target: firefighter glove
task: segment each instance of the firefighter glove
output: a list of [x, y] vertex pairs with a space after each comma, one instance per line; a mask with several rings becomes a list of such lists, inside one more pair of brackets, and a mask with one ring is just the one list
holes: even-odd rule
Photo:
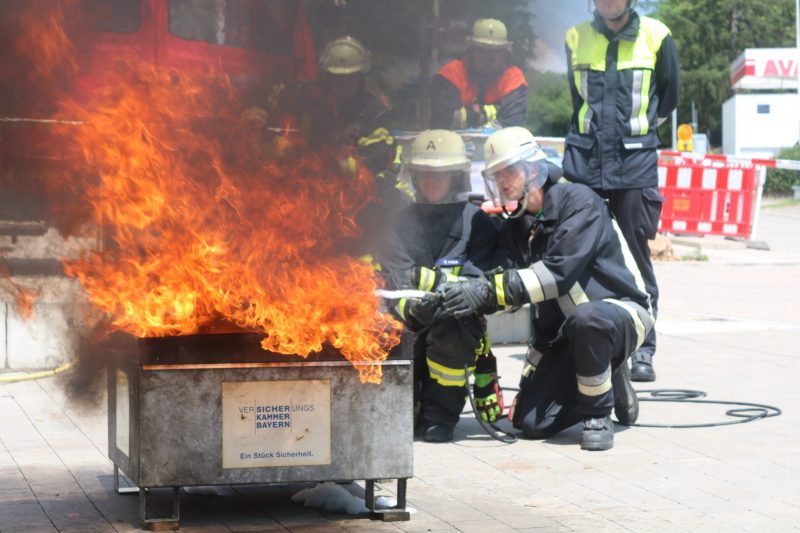
[[477, 366], [474, 378], [473, 391], [475, 403], [475, 409], [482, 420], [486, 422], [494, 422], [502, 415], [504, 408], [504, 400], [502, 390], [499, 385], [496, 372], [488, 373], [480, 373]]
[[497, 303], [493, 285], [487, 278], [482, 276], [478, 278], [469, 278], [445, 284], [443, 289], [444, 295], [444, 308], [447, 313], [457, 318], [462, 318], [472, 315], [490, 313], [497, 309]]
[[430, 326], [440, 318], [443, 314], [441, 294], [433, 293], [419, 299], [415, 299], [409, 300], [409, 304], [408, 311], [412, 318], [421, 326]]

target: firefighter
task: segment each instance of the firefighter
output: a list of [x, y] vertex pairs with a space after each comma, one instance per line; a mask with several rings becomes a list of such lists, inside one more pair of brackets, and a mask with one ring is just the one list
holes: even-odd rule
[[[675, 109], [678, 100], [679, 66], [675, 45], [666, 26], [656, 20], [638, 15], [634, 9], [636, 0], [595, 0], [595, 18], [571, 28], [566, 37], [568, 76], [573, 106], [572, 120], [565, 144], [564, 171], [569, 180], [586, 184], [607, 200], [643, 276], [653, 309], [657, 314], [658, 288], [650, 257], [649, 240], [655, 238], [663, 200], [658, 190], [657, 149], [659, 143], [656, 128]], [[652, 361], [656, 346], [656, 330], [652, 330], [644, 343], [633, 356], [632, 377], [635, 381], [654, 381], [655, 377]]]
[[506, 26], [501, 21], [493, 19], [480, 19], [475, 22], [472, 34], [467, 40], [467, 49], [464, 58], [454, 60], [444, 65], [434, 77], [431, 92], [431, 122], [434, 127], [455, 129], [478, 128], [497, 128], [515, 125], [523, 125], [526, 121], [528, 98], [528, 86], [522, 71], [511, 63], [511, 43], [507, 38]]
[[442, 315], [439, 296], [435, 291], [448, 279], [479, 275], [492, 264], [497, 233], [495, 222], [474, 204], [468, 202], [470, 161], [461, 137], [456, 133], [444, 130], [428, 130], [419, 134], [412, 143], [401, 177], [414, 195], [414, 203], [400, 212], [397, 222], [397, 234], [380, 260], [391, 288], [424, 290], [431, 294], [423, 298], [399, 300], [394, 309], [414, 335], [415, 371], [415, 396], [418, 412], [415, 433], [427, 442], [447, 442], [453, 438], [453, 431], [465, 403], [467, 380], [465, 366], [475, 373], [474, 391], [477, 408], [484, 419], [493, 421], [502, 413], [503, 402], [496, 375], [496, 361], [490, 352], [482, 318], [475, 314], [467, 314], [459, 319]]
[[604, 201], [585, 185], [557, 181], [561, 171], [547, 160], [529, 130], [512, 126], [490, 135], [485, 145], [486, 167], [484, 177], [488, 194], [507, 216], [500, 232], [499, 255], [507, 269], [444, 286], [444, 309], [456, 317], [529, 304], [535, 306], [534, 333], [523, 369], [519, 393], [514, 402], [510, 419], [526, 438], [545, 438], [582, 420], [583, 424], [580, 446], [587, 450], [605, 450], [613, 447], [613, 427], [610, 415], [612, 407], [619, 423], [632, 424], [638, 416], [638, 402], [631, 385], [626, 359], [643, 342], [653, 323], [648, 297], [639, 273]]

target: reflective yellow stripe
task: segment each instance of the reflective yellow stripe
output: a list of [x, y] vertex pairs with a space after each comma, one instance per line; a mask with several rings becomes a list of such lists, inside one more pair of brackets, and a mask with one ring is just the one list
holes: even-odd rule
[[404, 320], [408, 319], [407, 318], [406, 312], [408, 301], [406, 298], [401, 298], [395, 306], [395, 310], [400, 317]]
[[375, 257], [370, 254], [366, 254], [358, 258], [362, 261], [371, 265], [374, 270], [380, 272], [382, 267]]
[[644, 341], [646, 336], [652, 328], [654, 321], [649, 313], [646, 315], [652, 319], [646, 324], [635, 308], [640, 306], [631, 303], [615, 299], [608, 298], [603, 300], [603, 301], [614, 304], [624, 309], [631, 317], [635, 327], [637, 339], [636, 348], [640, 347]]
[[494, 283], [495, 281], [495, 290], [497, 301], [499, 306], [504, 307], [506, 306], [506, 302], [504, 286], [503, 281], [503, 273], [499, 273], [495, 275]]
[[[433, 361], [428, 357], [426, 360], [428, 365], [430, 377], [443, 386], [450, 387], [462, 387], [466, 385], [466, 378], [463, 368], [457, 369], [449, 368]], [[470, 373], [474, 371], [474, 366], [469, 369]]]
[[491, 126], [494, 121], [496, 120], [497, 116], [497, 108], [493, 105], [484, 105], [483, 108], [486, 119], [484, 126]]
[[609, 377], [607, 380], [599, 385], [593, 386], [585, 385], [579, 382], [578, 383], [578, 389], [580, 393], [586, 396], [599, 396], [611, 390], [612, 386], [611, 380]]
[[465, 107], [461, 107], [456, 113], [456, 120], [457, 128], [462, 129], [467, 128], [467, 110]]
[[394, 143], [394, 139], [387, 129], [383, 128], [378, 128], [366, 136], [360, 137], [357, 141], [357, 145], [361, 148], [365, 148], [373, 144], [380, 143], [384, 143], [390, 145]]
[[448, 282], [455, 282], [459, 281], [459, 277], [455, 273], [449, 272], [445, 272], [445, 280]]
[[646, 135], [649, 130], [649, 122], [647, 118], [647, 111], [649, 107], [650, 100], [649, 99], [649, 93], [652, 71], [646, 69], [643, 73], [643, 78], [641, 92], [641, 98], [640, 109], [638, 117], [638, 121], [640, 128], [640, 135]]
[[435, 282], [435, 272], [432, 270], [425, 267], [420, 268], [420, 279], [418, 289], [426, 291], [430, 291], [433, 289]]
[[[589, 127], [587, 123], [587, 116], [590, 112], [590, 108], [588, 102], [588, 71], [574, 71], [574, 80], [575, 86], [581, 98], [583, 99], [583, 103], [580, 109], [577, 122], [578, 129], [581, 134], [587, 134]], [[589, 116], [589, 124], [591, 120], [591, 116]]]
[[453, 269], [453, 273], [456, 277], [457, 276], [459, 275], [461, 270], [462, 270], [462, 266], [455, 266]]

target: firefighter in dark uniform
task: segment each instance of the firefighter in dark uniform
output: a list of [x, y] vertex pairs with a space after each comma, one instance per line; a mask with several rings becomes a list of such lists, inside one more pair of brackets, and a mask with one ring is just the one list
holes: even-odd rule
[[341, 152], [339, 164], [347, 171], [355, 173], [359, 159], [374, 175], [384, 206], [398, 209], [408, 203], [397, 187], [397, 170], [393, 169], [397, 146], [388, 126], [391, 103], [387, 97], [368, 83], [366, 77], [371, 67], [370, 54], [360, 42], [348, 35], [328, 42], [319, 59], [319, 80], [304, 83], [292, 91], [285, 90], [278, 96], [270, 99], [279, 101], [267, 106], [269, 111], [256, 107], [246, 110], [242, 118], [266, 126], [268, 115], [275, 114], [273, 122], [282, 127], [286, 121], [296, 127], [308, 147], [314, 152], [329, 148]]
[[465, 57], [445, 64], [434, 77], [431, 90], [431, 124], [435, 127], [452, 129], [485, 128], [497, 129], [504, 126], [523, 125], [526, 121], [528, 98], [528, 85], [522, 71], [511, 63], [511, 43], [507, 38], [507, 29], [501, 21], [493, 19], [482, 19], [475, 22], [472, 35], [468, 39]]
[[474, 314], [458, 319], [441, 314], [441, 295], [435, 292], [448, 279], [453, 280], [466, 276], [478, 276], [492, 264], [497, 234], [495, 222], [475, 205], [467, 201], [470, 185], [469, 174], [470, 164], [463, 141], [458, 134], [444, 130], [429, 130], [421, 133], [414, 139], [402, 175], [415, 196], [414, 203], [401, 211], [397, 221], [397, 234], [380, 260], [390, 288], [421, 290], [429, 293], [426, 297], [399, 300], [393, 309], [414, 334], [415, 368], [415, 394], [419, 409], [415, 431], [427, 442], [446, 442], [451, 440], [465, 402], [467, 381], [465, 366], [475, 373], [474, 391], [477, 408], [485, 419], [494, 420], [503, 412], [502, 395], [497, 384], [496, 361], [490, 353], [482, 318]]
[[[633, 9], [636, 0], [595, 0], [596, 10], [594, 19], [570, 28], [566, 37], [568, 76], [573, 105], [572, 122], [565, 141], [564, 172], [570, 180], [588, 185], [609, 202], [610, 208], [631, 248], [633, 256], [643, 276], [653, 309], [657, 314], [658, 288], [650, 257], [649, 240], [655, 238], [663, 200], [658, 190], [657, 155], [658, 140], [656, 128], [675, 109], [678, 99], [679, 67], [676, 49], [668, 28], [656, 20], [638, 15]], [[651, 363], [657, 345], [654, 329], [632, 358], [632, 378], [636, 381], [654, 381], [656, 376]]]
[[582, 420], [581, 448], [589, 450], [605, 450], [613, 447], [612, 407], [620, 423], [632, 424], [638, 416], [638, 402], [630, 382], [626, 359], [643, 341], [653, 324], [648, 297], [636, 265], [604, 201], [585, 185], [557, 182], [561, 170], [549, 163], [528, 129], [512, 126], [490, 135], [485, 146], [486, 168], [484, 175], [488, 194], [508, 217], [501, 230], [499, 256], [508, 269], [444, 286], [444, 309], [455, 317], [507, 307], [515, 308], [529, 303], [535, 306], [534, 334], [523, 370], [519, 393], [512, 408], [511, 421], [528, 438], [545, 438]]

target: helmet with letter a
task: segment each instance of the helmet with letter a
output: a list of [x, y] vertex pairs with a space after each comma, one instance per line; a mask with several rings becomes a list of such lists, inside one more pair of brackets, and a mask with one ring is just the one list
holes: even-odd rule
[[413, 192], [415, 203], [440, 204], [466, 201], [470, 189], [469, 172], [471, 164], [463, 140], [457, 133], [446, 130], [436, 129], [421, 132], [412, 142], [409, 155], [403, 166], [400, 179], [404, 181], [404, 186]]
[[522, 127], [508, 127], [496, 132], [489, 136], [484, 146], [484, 154], [486, 167], [483, 173], [487, 194], [496, 207], [502, 208], [504, 214], [510, 218], [520, 217], [526, 208], [528, 195], [533, 188], [542, 188], [552, 172], [546, 156], [530, 131]]

